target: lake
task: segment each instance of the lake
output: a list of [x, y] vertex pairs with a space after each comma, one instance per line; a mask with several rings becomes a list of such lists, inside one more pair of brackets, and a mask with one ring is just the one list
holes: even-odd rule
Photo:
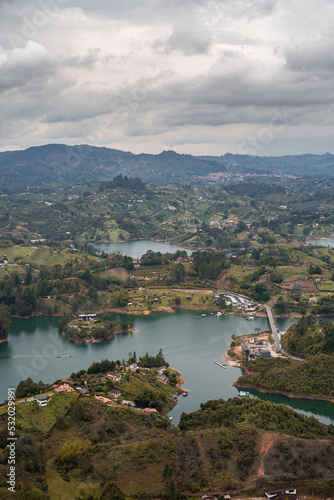
[[319, 245], [334, 247], [334, 237], [330, 237], [328, 238], [307, 238], [306, 243], [306, 244]]
[[124, 242], [116, 242], [98, 243], [94, 242], [90, 243], [95, 249], [99, 251], [103, 251], [107, 253], [118, 253], [129, 256], [133, 258], [139, 258], [149, 250], [149, 249], [155, 252], [168, 253], [174, 253], [178, 250], [185, 250], [189, 256], [195, 250], [183, 248], [176, 244], [162, 241], [157, 241], [142, 239], [144, 240], [131, 240]]
[[[8, 342], [0, 345], [0, 401], [6, 400], [8, 387], [15, 387], [20, 380], [30, 377], [35, 381], [52, 382], [66, 377], [83, 368], [87, 369], [93, 362], [107, 358], [111, 360], [128, 359], [130, 352], [136, 351], [137, 357], [147, 353], [156, 355], [161, 348], [170, 366], [182, 372], [183, 387], [189, 390], [189, 397], [180, 397], [179, 402], [172, 411], [173, 423], [177, 424], [182, 412], [196, 411], [203, 401], [220, 398], [227, 399], [238, 395], [238, 390], [232, 386], [241, 373], [240, 368], [228, 367], [224, 370], [213, 362], [225, 362], [224, 354], [228, 348], [232, 334], [238, 335], [255, 333], [255, 328], [268, 329], [267, 318], [257, 318], [252, 322], [243, 321], [239, 316], [197, 318], [198, 311], [179, 309], [173, 314], [155, 313], [148, 316], [124, 315], [127, 319], [131, 319], [134, 323], [135, 332], [117, 335], [114, 339], [97, 344], [77, 344], [59, 334], [57, 328], [58, 318], [47, 317], [24, 319], [13, 319]], [[251, 391], [251, 395], [255, 395], [264, 400], [287, 404], [295, 410], [307, 415], [313, 415], [325, 424], [334, 423], [334, 407], [331, 403], [303, 400], [292, 400], [286, 397], [267, 395]], [[278, 330], [286, 330], [295, 320], [278, 318], [277, 323]], [[65, 356], [57, 359], [58, 355]]]

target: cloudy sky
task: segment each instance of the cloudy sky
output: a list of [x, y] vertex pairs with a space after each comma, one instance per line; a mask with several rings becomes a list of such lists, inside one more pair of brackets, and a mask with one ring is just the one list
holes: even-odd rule
[[334, 3], [329, 0], [35, 0], [0, 0], [0, 151], [10, 150], [51, 143], [86, 144], [110, 147], [135, 152], [159, 153], [163, 150], [172, 149], [180, 153], [221, 155], [227, 153], [274, 155], [334, 152], [333, 138], [334, 66]]

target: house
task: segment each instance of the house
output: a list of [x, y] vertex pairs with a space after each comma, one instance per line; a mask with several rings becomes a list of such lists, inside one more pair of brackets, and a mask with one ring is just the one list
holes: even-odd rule
[[95, 396], [96, 399], [107, 405], [112, 405], [113, 401], [111, 399], [101, 396]]
[[318, 298], [316, 297], [310, 297], [309, 302], [310, 303], [317, 303], [318, 302]]
[[34, 398], [37, 402], [39, 406], [47, 406], [47, 404], [49, 400], [48, 396], [42, 395], [38, 395], [34, 396]]
[[133, 407], [135, 407], [135, 403], [131, 401], [125, 400], [124, 400], [120, 403], [123, 405], [127, 405]]
[[105, 382], [106, 380], [106, 378], [104, 377], [99, 377], [97, 378], [93, 378], [89, 379], [89, 383], [98, 383]]
[[249, 346], [245, 343], [243, 343], [241, 344], [242, 352], [243, 356], [248, 357], [250, 354], [250, 350]]
[[88, 394], [89, 394], [89, 393], [88, 389], [84, 388], [78, 386], [78, 387], [75, 388], [79, 393], [83, 395]]
[[135, 372], [137, 370], [138, 366], [136, 363], [134, 363], [130, 365], [126, 367], [125, 366], [125, 370], [132, 372]]
[[297, 500], [297, 490], [294, 488], [281, 488], [283, 489], [270, 490], [272, 491], [265, 492], [265, 494], [268, 500]]
[[62, 394], [60, 393], [71, 392], [75, 390], [70, 386], [70, 385], [66, 383], [67, 384], [63, 384], [55, 388], [54, 390], [56, 394]]
[[148, 414], [157, 413], [157, 410], [154, 408], [145, 408], [143, 411]]
[[168, 377], [161, 375], [160, 374], [157, 378], [157, 381], [161, 383], [166, 384], [168, 383]]
[[111, 390], [109, 393], [109, 395], [113, 397], [115, 399], [119, 398], [121, 396], [121, 392], [118, 390]]
[[113, 379], [111, 380], [117, 381], [117, 382], [121, 380], [122, 376], [120, 375], [122, 374], [109, 372], [107, 375], [107, 377]]
[[97, 315], [95, 314], [81, 314], [77, 316], [80, 321], [94, 321], [96, 319]]

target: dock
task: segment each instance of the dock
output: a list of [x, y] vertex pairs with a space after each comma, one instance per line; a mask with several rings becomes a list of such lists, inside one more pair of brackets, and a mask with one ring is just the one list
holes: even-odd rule
[[222, 364], [216, 361], [213, 362], [222, 368], [225, 369], [226, 367]]

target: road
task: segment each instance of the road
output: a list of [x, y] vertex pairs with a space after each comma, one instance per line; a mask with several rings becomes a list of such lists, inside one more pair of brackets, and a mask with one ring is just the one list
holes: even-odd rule
[[266, 304], [264, 304], [264, 305], [266, 309], [268, 319], [272, 333], [276, 347], [277, 351], [280, 350], [281, 350], [281, 346], [279, 337], [278, 335], [276, 326], [274, 318], [272, 312], [271, 308]]
[[280, 351], [281, 353], [286, 355], [295, 360], [299, 361], [303, 361], [303, 359], [301, 358], [296, 357], [292, 356], [287, 353], [282, 349], [275, 322], [272, 312], [271, 308], [268, 305], [264, 304], [264, 305], [266, 309], [268, 319], [272, 333], [274, 340], [277, 352]]

